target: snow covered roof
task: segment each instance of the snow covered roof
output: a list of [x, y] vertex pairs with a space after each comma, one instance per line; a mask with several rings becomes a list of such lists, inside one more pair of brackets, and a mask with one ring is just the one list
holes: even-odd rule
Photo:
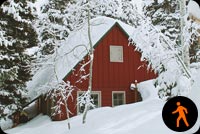
[[[57, 52], [52, 55], [52, 56], [42, 68], [36, 72], [36, 73], [33, 77], [32, 81], [28, 82], [27, 87], [29, 92], [29, 96], [33, 99], [42, 93], [47, 91], [49, 87], [46, 85], [52, 84], [52, 83], [56, 78], [55, 71], [56, 73], [59, 81], [63, 81], [61, 80], [74, 68], [76, 64], [82, 60], [87, 53], [87, 49], [89, 49], [89, 45], [87, 28], [87, 24], [80, 29], [71, 33], [68, 37], [68, 39], [64, 42], [62, 44], [60, 48], [58, 48]], [[104, 17], [98, 17], [96, 18], [91, 20], [91, 31], [92, 43], [94, 47], [102, 37], [116, 24], [117, 24], [123, 29], [125, 33], [129, 36], [132, 34], [133, 28], [133, 27], [126, 24], [118, 20], [112, 18]]]

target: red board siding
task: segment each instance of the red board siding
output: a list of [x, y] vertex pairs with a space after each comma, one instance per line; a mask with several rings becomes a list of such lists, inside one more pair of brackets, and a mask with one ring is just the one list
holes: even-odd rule
[[[112, 91], [126, 91], [126, 103], [133, 103], [135, 100], [134, 95], [135, 97], [134, 91], [129, 90], [130, 84], [136, 80], [139, 82], [154, 78], [157, 76], [152, 72], [148, 72], [144, 62], [140, 62], [141, 54], [133, 50], [135, 49], [133, 45], [128, 46], [128, 37], [121, 29], [118, 25], [115, 25], [100, 42], [96, 45], [94, 53], [93, 74], [93, 78], [92, 83], [93, 81], [92, 91], [101, 91], [101, 97], [102, 103], [101, 101], [102, 106], [112, 106]], [[75, 69], [71, 74], [67, 76], [65, 80], [70, 82], [81, 90], [87, 90], [88, 86], [88, 79], [83, 81], [82, 83], [76, 83], [77, 80], [80, 79], [80, 76], [76, 76], [76, 74], [80, 74], [79, 69], [80, 69], [80, 65], [77, 65]], [[110, 45], [123, 46], [123, 62], [121, 63], [114, 62], [110, 62]], [[77, 94], [75, 90], [74, 95], [74, 100], [69, 100], [69, 107], [74, 116], [76, 113], [76, 98]], [[67, 115], [60, 117], [55, 117], [59, 120], [65, 119]], [[89, 72], [89, 65], [87, 65], [85, 74]], [[84, 60], [85, 62], [89, 61], [87, 55]], [[81, 64], [84, 62], [81, 60]]]

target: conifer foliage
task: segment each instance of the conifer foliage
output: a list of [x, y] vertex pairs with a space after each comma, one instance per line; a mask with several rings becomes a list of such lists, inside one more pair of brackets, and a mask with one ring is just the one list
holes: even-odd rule
[[37, 29], [37, 33], [39, 36], [39, 42], [40, 52], [39, 54], [40, 58], [44, 58], [54, 53], [56, 48], [60, 46], [61, 42], [65, 40], [65, 39], [68, 35], [69, 29], [65, 24], [64, 19], [66, 14], [64, 11], [67, 5], [70, 0], [52, 0], [47, 2], [49, 3], [47, 4], [45, 4], [40, 10], [40, 12], [42, 13], [38, 14], [38, 17], [36, 21], [35, 28]]
[[153, 25], [157, 26], [161, 26], [159, 27], [161, 31], [161, 32], [165, 34], [166, 36], [170, 38], [170, 40], [175, 42], [178, 46], [178, 43], [180, 46], [180, 37], [179, 39], [180, 33], [180, 15], [179, 2], [174, 0], [164, 0], [164, 1], [159, 3], [157, 0], [153, 0], [155, 1], [149, 5], [145, 8], [146, 12], [146, 16], [150, 17]]
[[17, 111], [21, 109], [23, 105], [27, 102], [26, 82], [30, 80], [32, 76], [31, 69], [31, 64], [33, 60], [33, 56], [28, 53], [31, 49], [37, 45], [37, 37], [36, 33], [32, 27], [32, 21], [34, 17], [33, 13], [33, 9], [30, 3], [34, 1], [20, 0], [22, 1], [16, 0], [8, 0], [1, 6], [0, 11], [0, 51], [0, 113], [0, 117], [3, 118], [7, 117]]
[[[184, 58], [190, 56], [184, 48], [188, 48], [195, 40], [195, 37], [199, 37], [198, 28], [199, 30], [199, 25], [191, 21], [188, 16], [188, 10], [184, 15], [180, 12], [180, 8], [181, 4], [180, 1], [168, 0], [159, 1], [155, 0], [150, 3], [146, 3], [144, 10], [145, 17], [143, 17], [139, 20], [142, 20], [140, 25], [134, 30], [135, 34], [132, 39], [136, 44], [138, 50], [142, 52], [142, 56], [149, 61], [151, 67], [157, 71], [158, 75], [155, 84], [158, 90], [158, 95], [163, 99], [168, 99], [174, 96], [180, 95], [184, 96], [188, 94], [191, 88], [192, 83], [192, 79], [190, 71], [190, 66], [186, 64], [189, 58]], [[184, 22], [185, 24], [181, 26], [182, 22], [181, 18], [184, 18]], [[186, 6], [189, 1], [186, 0]]]

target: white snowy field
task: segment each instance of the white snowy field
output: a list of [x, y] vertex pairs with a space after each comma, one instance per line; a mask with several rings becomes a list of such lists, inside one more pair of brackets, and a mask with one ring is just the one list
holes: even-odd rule
[[[173, 134], [179, 133], [172, 131], [166, 127], [162, 120], [162, 109], [165, 103], [164, 101], [160, 100], [157, 96], [157, 92], [153, 85], [153, 81], [151, 80], [139, 84], [139, 88], [142, 95], [144, 101], [132, 104], [124, 105], [112, 108], [108, 107], [99, 108], [89, 111], [86, 124], [82, 124], [82, 117], [81, 115], [74, 117], [70, 119], [71, 126], [71, 130], [68, 130], [67, 125], [67, 121], [52, 122], [48, 116], [40, 115], [34, 119], [27, 123], [6, 131], [5, 132], [9, 134], [56, 134], [115, 134]], [[199, 98], [200, 92], [200, 74], [200, 69], [194, 69], [192, 70], [195, 82], [194, 82], [191, 93], [189, 96], [196, 104], [200, 110], [200, 96]], [[193, 128], [188, 131], [180, 134], [190, 134], [196, 131], [200, 122], [199, 118], [197, 122]]]

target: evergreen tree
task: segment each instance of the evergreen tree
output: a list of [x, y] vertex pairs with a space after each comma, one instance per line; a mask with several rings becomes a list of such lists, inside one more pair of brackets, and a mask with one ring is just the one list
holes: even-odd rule
[[17, 111], [20, 111], [22, 107], [28, 100], [27, 95], [26, 86], [26, 82], [30, 80], [32, 76], [31, 69], [31, 64], [33, 60], [33, 55], [29, 54], [29, 50], [37, 45], [37, 35], [35, 31], [32, 26], [32, 20], [34, 19], [33, 10], [31, 6], [32, 1], [22, 0], [10, 0], [5, 2], [0, 9], [0, 37], [1, 35], [0, 42], [0, 113], [0, 117], [3, 118], [8, 117]]
[[154, 0], [154, 2], [149, 5], [145, 8], [145, 15], [151, 18], [153, 26], [158, 26], [158, 27], [161, 31], [164, 34], [168, 37], [169, 37], [171, 41], [173, 41], [177, 44], [177, 48], [180, 44], [180, 16], [179, 1], [175, 0], [164, 0], [163, 2], [159, 3], [158, 4], [158, 0]]
[[66, 6], [70, 0], [52, 0], [50, 1], [41, 8], [41, 13], [39, 17], [38, 18], [36, 26], [37, 32], [39, 36], [40, 54], [40, 58], [46, 58], [44, 57], [54, 53], [55, 51], [55, 47], [59, 47], [62, 41], [67, 37], [68, 33], [68, 29], [64, 23], [64, 22], [63, 18], [65, 17], [64, 8], [65, 10]]
[[134, 6], [134, 0], [122, 0], [122, 14], [121, 14], [119, 19], [126, 23], [130, 25], [135, 26], [139, 25], [139, 23], [138, 20], [139, 22], [138, 16], [136, 12], [138, 10], [136, 6], [135, 4]]
[[[152, 24], [167, 37], [166, 40], [170, 41], [171, 48], [173, 48], [173, 52], [171, 51], [166, 59], [170, 59], [168, 58], [172, 56], [172, 53], [177, 53], [176, 57], [180, 57], [183, 61], [182, 67], [187, 68], [186, 70], [188, 70], [189, 66], [189, 54], [187, 50], [188, 46], [191, 46], [196, 39], [195, 37], [199, 34], [195, 31], [197, 31], [198, 27], [195, 23], [194, 25], [190, 19], [189, 21], [188, 15], [186, 10], [186, 14], [184, 17], [185, 24], [182, 30], [181, 27], [181, 18], [183, 17], [181, 12], [180, 11], [180, 1], [174, 0], [165, 0], [161, 2], [157, 1], [159, 0], [154, 0], [153, 2], [145, 7], [145, 15], [146, 15], [151, 18], [150, 19]], [[180, 72], [180, 74], [176, 72], [176, 77], [174, 80], [170, 79], [169, 81], [169, 73], [174, 69], [170, 69], [169, 65], [165, 65], [164, 61], [160, 61], [163, 62], [162, 66], [159, 71], [159, 76], [156, 81], [155, 85], [159, 90], [159, 96], [162, 98], [168, 99], [174, 96], [176, 96], [182, 94], [180, 90], [180, 80], [182, 76], [187, 77], [189, 80], [191, 77], [190, 75], [189, 78], [187, 73], [183, 72], [183, 68]], [[182, 44], [181, 41], [182, 36], [184, 37], [184, 41]], [[188, 5], [188, 0], [186, 0], [186, 5]], [[187, 87], [187, 90], [189, 90], [189, 87]], [[183, 35], [180, 33], [184, 33]], [[167, 60], [166, 63], [168, 62]]]
[[[178, 1], [174, 0], [164, 0], [163, 2], [159, 3], [158, 0], [154, 0], [154, 2], [149, 5], [145, 7], [145, 15], [151, 18], [152, 22], [153, 25], [159, 28], [159, 30], [171, 40], [171, 41], [177, 45], [172, 47], [179, 48], [180, 48], [180, 29], [180, 14], [179, 5]], [[173, 96], [171, 91], [177, 84], [172, 82], [171, 84], [164, 83], [165, 87], [166, 88], [163, 88], [159, 89], [159, 95], [162, 99], [163, 98], [167, 96]], [[168, 70], [164, 67], [163, 67], [160, 73], [166, 74], [164, 73]], [[159, 87], [159, 80], [158, 78], [155, 84], [155, 85]], [[164, 74], [163, 77], [165, 76]]]

